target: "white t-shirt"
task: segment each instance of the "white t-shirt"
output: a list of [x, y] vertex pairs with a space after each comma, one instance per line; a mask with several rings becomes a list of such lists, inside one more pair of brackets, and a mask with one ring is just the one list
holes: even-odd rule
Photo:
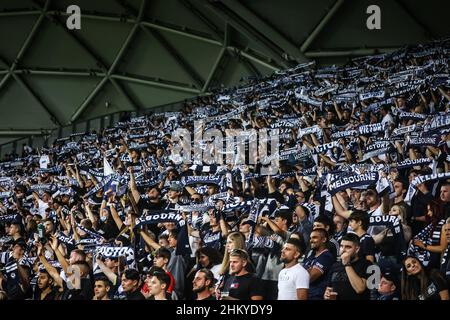
[[48, 208], [49, 208], [49, 204], [39, 199], [38, 202], [38, 211], [41, 216], [45, 219], [47, 218], [47, 214], [45, 210]]
[[297, 263], [295, 266], [289, 268], [285, 268], [280, 271], [278, 279], [278, 300], [297, 300], [297, 289], [309, 289], [309, 284], [310, 278], [309, 274], [304, 267]]
[[391, 114], [390, 115], [389, 113], [385, 115], [382, 120], [382, 124], [388, 125], [392, 123], [395, 123], [393, 118]]

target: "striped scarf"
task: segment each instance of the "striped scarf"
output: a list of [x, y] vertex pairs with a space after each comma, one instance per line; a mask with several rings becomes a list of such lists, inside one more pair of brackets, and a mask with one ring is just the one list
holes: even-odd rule
[[[438, 223], [435, 227], [433, 224], [430, 224], [417, 234], [413, 239], [421, 240], [426, 246], [437, 245], [440, 241], [440, 236], [441, 230], [446, 220], [442, 219]], [[427, 250], [420, 248], [412, 243], [414, 242], [412, 240], [408, 249], [408, 255], [414, 256], [424, 264], [425, 268], [429, 264], [431, 256], [431, 252]]]

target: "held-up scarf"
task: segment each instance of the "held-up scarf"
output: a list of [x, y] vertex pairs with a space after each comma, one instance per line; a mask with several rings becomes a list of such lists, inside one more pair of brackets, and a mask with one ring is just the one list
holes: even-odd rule
[[396, 254], [397, 258], [401, 261], [406, 254], [406, 245], [402, 228], [401, 222], [398, 216], [391, 216], [370, 216], [369, 221], [369, 227], [378, 226], [385, 226], [390, 229], [394, 237], [395, 249]]
[[363, 157], [363, 161], [365, 161], [371, 158], [379, 155], [382, 154], [390, 152], [393, 148], [392, 144], [390, 141], [382, 140], [381, 141], [377, 141], [367, 146]]
[[379, 177], [377, 172], [369, 172], [359, 175], [360, 174], [345, 175], [329, 183], [327, 189], [329, 194], [333, 195], [342, 190], [355, 187], [372, 185], [377, 183]]
[[406, 159], [403, 161], [399, 163], [397, 163], [395, 167], [400, 170], [416, 166], [425, 165], [431, 164], [432, 160], [428, 158], [418, 158], [420, 159], [416, 159], [410, 160], [412, 159]]
[[358, 127], [358, 131], [359, 135], [372, 135], [372, 134], [385, 131], [385, 125], [382, 123], [374, 123], [376, 124], [362, 125]]
[[101, 246], [96, 248], [96, 254], [100, 254], [102, 257], [107, 258], [114, 258], [125, 257], [126, 261], [126, 264], [131, 268], [135, 268], [135, 255], [134, 251], [132, 247], [121, 247], [105, 246]]
[[217, 176], [184, 176], [186, 177], [182, 177], [181, 181], [184, 186], [194, 185], [197, 184], [210, 184], [221, 185], [223, 181], [223, 177]]
[[450, 172], [446, 172], [448, 173], [438, 173], [426, 175], [417, 176], [410, 184], [406, 195], [404, 201], [408, 204], [410, 205], [413, 198], [416, 192], [416, 185], [424, 183], [428, 181], [437, 180], [449, 179], [450, 177]]
[[440, 138], [440, 137], [413, 137], [409, 139], [408, 147], [414, 147], [433, 146], [437, 147], [441, 139]]

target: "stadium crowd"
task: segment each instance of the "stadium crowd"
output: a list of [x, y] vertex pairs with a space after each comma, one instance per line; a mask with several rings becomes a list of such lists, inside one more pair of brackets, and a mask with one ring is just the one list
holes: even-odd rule
[[[73, 134], [38, 150], [25, 146], [21, 155], [10, 154], [0, 165], [0, 299], [71, 300], [145, 299], [226, 300], [333, 300], [448, 300], [450, 279], [450, 185], [449, 181], [450, 115], [449, 39], [407, 48], [395, 52], [351, 59], [345, 66], [317, 68], [314, 62], [305, 63], [262, 79], [249, 79], [243, 86], [221, 90], [185, 103], [181, 111], [122, 118], [115, 126], [102, 131]], [[220, 160], [236, 150], [224, 147], [224, 140], [201, 134], [215, 128], [224, 134], [226, 129], [258, 131], [268, 129], [279, 138], [279, 153], [271, 156], [279, 166], [277, 171], [267, 175], [263, 158], [249, 151], [248, 158], [259, 161], [254, 164], [235, 164]], [[203, 155], [215, 149], [215, 163], [196, 156], [189, 164], [173, 152], [181, 142], [173, 133], [180, 127], [201, 138], [194, 143]], [[248, 134], [249, 142], [263, 139]]]

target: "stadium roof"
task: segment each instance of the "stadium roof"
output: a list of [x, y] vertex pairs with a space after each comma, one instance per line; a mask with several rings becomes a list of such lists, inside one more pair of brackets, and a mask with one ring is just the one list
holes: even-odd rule
[[[49, 129], [123, 110], [141, 110], [172, 103], [203, 94], [216, 87], [237, 85], [242, 78], [250, 76], [258, 77], [313, 59], [324, 65], [345, 62], [349, 57], [392, 51], [405, 45], [422, 43], [449, 36], [448, 1], [432, 0], [423, 1], [389, 0], [319, 0], [312, 1], [292, 0], [225, 0], [221, 1], [189, 0], [2, 0], [0, 4], [0, 145], [21, 136], [36, 135], [44, 129]], [[381, 30], [368, 30], [366, 26], [367, 7], [374, 4], [381, 7]], [[81, 8], [81, 30], [66, 29], [67, 7], [74, 4]]]

